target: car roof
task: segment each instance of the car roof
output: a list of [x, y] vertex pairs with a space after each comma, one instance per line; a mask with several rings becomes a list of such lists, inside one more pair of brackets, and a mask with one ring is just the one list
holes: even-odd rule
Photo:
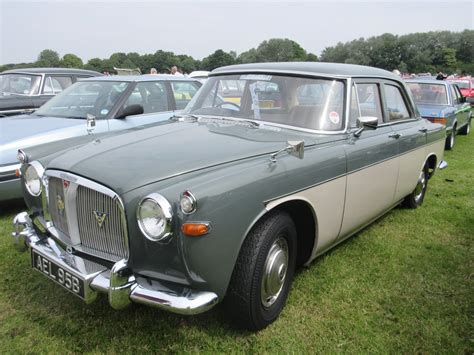
[[11, 73], [34, 74], [73, 74], [82, 75], [86, 74], [96, 76], [102, 75], [101, 73], [94, 71], [81, 69], [67, 68], [22, 68], [20, 69], [13, 69], [5, 71], [4, 70], [1, 74]]
[[84, 79], [81, 81], [113, 81], [134, 82], [157, 81], [181, 81], [200, 82], [195, 79], [182, 76], [171, 75], [167, 74], [152, 75], [146, 74], [148, 75], [120, 75], [104, 76]]
[[334, 76], [343, 78], [356, 77], [374, 77], [385, 78], [393, 80], [401, 81], [401, 78], [390, 72], [382, 69], [359, 65], [335, 63], [309, 62], [275, 62], [273, 63], [258, 63], [234, 65], [218, 68], [211, 72], [209, 76], [226, 74], [255, 72], [268, 73], [272, 73], [299, 74], [317, 76]]
[[450, 83], [446, 80], [427, 79], [420, 79], [416, 78], [414, 79], [406, 79], [405, 82], [410, 83], [410, 82], [415, 83], [434, 84], [444, 85], [448, 85]]

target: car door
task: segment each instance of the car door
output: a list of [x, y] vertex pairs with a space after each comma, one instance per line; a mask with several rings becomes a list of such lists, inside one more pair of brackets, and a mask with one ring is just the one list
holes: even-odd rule
[[398, 142], [399, 167], [397, 183], [394, 198], [395, 201], [400, 200], [413, 191], [415, 187], [423, 165], [425, 157], [425, 149], [428, 122], [416, 117], [415, 110], [410, 101], [404, 88], [398, 83], [390, 81], [384, 81], [382, 94], [383, 98], [385, 114], [393, 130], [392, 138]]
[[455, 107], [455, 109], [456, 119], [458, 123], [457, 127], [459, 128], [467, 123], [469, 115], [470, 109], [470, 105], [462, 100], [463, 95], [461, 93], [458, 86], [455, 84], [450, 85], [450, 86], [453, 93], [453, 103]]
[[[344, 213], [340, 235], [340, 239], [363, 227], [392, 206], [394, 202], [394, 194], [398, 177], [399, 161], [397, 156], [398, 152], [398, 141], [393, 136], [392, 126], [386, 121], [381, 98], [381, 81], [373, 79], [358, 79], [351, 90], [351, 94], [349, 131], [354, 136], [349, 143], [345, 145], [347, 160], [346, 201], [345, 199]], [[357, 123], [357, 118], [363, 116], [378, 117], [378, 127], [373, 130], [364, 130], [358, 137], [352, 133], [358, 130]]]
[[[172, 108], [172, 103], [170, 97], [170, 88], [165, 81], [146, 81], [137, 83], [131, 91], [117, 112], [114, 116], [115, 118], [109, 119], [109, 126], [110, 130], [124, 129], [147, 124], [166, 120], [175, 114]], [[124, 118], [117, 118], [125, 108], [133, 105], [142, 105], [144, 114], [128, 116]]]

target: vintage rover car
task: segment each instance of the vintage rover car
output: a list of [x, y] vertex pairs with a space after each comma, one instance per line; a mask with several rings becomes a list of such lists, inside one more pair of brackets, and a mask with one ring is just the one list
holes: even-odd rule
[[[443, 159], [445, 127], [421, 118], [403, 82], [388, 71], [362, 66], [322, 63], [267, 63], [224, 67], [213, 71], [204, 85], [188, 105], [181, 117], [162, 123], [97, 139], [90, 136], [74, 146], [30, 148], [19, 152], [24, 195], [29, 211], [21, 213], [14, 219], [14, 243], [20, 250], [29, 247], [33, 268], [87, 302], [92, 302], [100, 292], [107, 294], [111, 307], [119, 309], [136, 302], [183, 314], [195, 314], [208, 310], [220, 301], [239, 324], [253, 330], [261, 329], [275, 320], [285, 304], [296, 267], [309, 264], [315, 258], [363, 228], [400, 203], [414, 209], [423, 202], [428, 181], [437, 168], [447, 166]], [[243, 86], [239, 103], [225, 101], [218, 91], [229, 80]]]
[[25, 68], [5, 71], [0, 74], [0, 117], [32, 112], [56, 95], [64, 90], [80, 79], [103, 75], [98, 72], [87, 70], [64, 68]]

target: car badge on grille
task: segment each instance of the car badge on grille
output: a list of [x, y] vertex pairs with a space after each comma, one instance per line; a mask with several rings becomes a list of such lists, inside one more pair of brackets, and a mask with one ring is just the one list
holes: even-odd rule
[[98, 224], [99, 228], [101, 228], [107, 216], [107, 214], [103, 212], [101, 212], [97, 210], [93, 210], [93, 213]]
[[70, 182], [67, 180], [63, 180], [63, 185], [64, 189], [66, 189], [70, 186]]
[[65, 209], [65, 205], [63, 200], [61, 196], [59, 195], [57, 195], [56, 198], [56, 202], [58, 210], [58, 211], [62, 216], [64, 213]]

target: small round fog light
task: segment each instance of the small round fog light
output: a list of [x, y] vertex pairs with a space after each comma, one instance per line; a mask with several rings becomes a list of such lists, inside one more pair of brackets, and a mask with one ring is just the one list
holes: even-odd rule
[[180, 208], [184, 214], [190, 214], [196, 211], [197, 203], [195, 198], [191, 192], [186, 190], [182, 193], [180, 201]]

